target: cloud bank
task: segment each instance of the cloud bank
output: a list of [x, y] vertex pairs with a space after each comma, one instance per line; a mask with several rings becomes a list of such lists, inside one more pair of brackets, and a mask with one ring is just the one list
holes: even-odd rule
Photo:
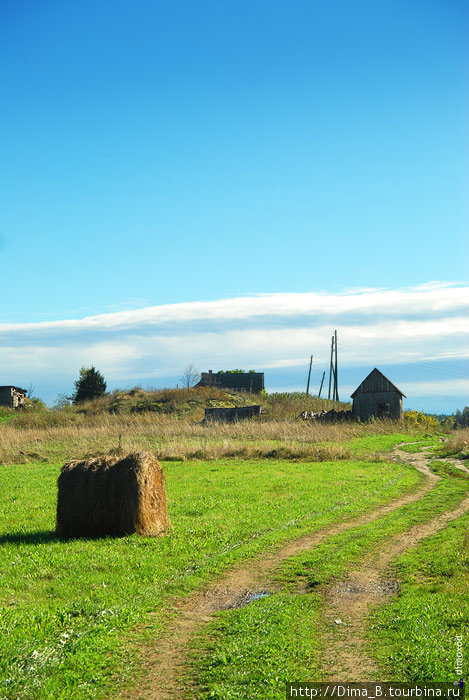
[[427, 405], [437, 402], [459, 406], [469, 404], [466, 378], [469, 358], [469, 285], [431, 282], [417, 287], [402, 289], [358, 289], [336, 294], [313, 292], [246, 296], [215, 301], [190, 302], [103, 314], [80, 319], [18, 324], [0, 324], [1, 384], [34, 384], [38, 394], [50, 402], [59, 391], [70, 392], [80, 367], [93, 364], [101, 370], [111, 386], [148, 385], [174, 385], [185, 366], [191, 361], [201, 369], [251, 368], [265, 371], [267, 390], [301, 389], [309, 355], [313, 353], [315, 372], [319, 378], [328, 365], [331, 333], [337, 327], [339, 339], [339, 370], [342, 377], [344, 399], [373, 366], [389, 369], [390, 377], [415, 404], [424, 399]]

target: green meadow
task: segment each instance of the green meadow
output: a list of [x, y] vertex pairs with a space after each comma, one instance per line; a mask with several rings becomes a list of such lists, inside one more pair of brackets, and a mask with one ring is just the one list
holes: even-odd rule
[[[287, 676], [321, 678], [322, 628], [321, 588], [344, 574], [368, 553], [385, 546], [386, 539], [436, 515], [464, 498], [469, 481], [439, 456], [443, 449], [432, 434], [389, 425], [325, 426], [272, 422], [208, 428], [206, 434], [195, 424], [187, 434], [187, 422], [123, 418], [121, 423], [105, 415], [103, 431], [98, 413], [92, 421], [74, 414], [51, 428], [49, 418], [13, 419], [4, 424], [0, 438], [0, 685], [0, 698], [109, 698], [138, 685], [145, 673], [141, 650], [159, 639], [174, 613], [174, 602], [209, 583], [238, 563], [305, 534], [360, 515], [419, 487], [425, 478], [411, 466], [386, 456], [394, 446], [404, 441], [437, 447], [432, 464], [441, 481], [421, 499], [370, 523], [324, 539], [316, 548], [284, 562], [275, 575], [274, 593], [242, 608], [217, 614], [192, 642], [193, 665], [187, 666], [196, 698], [277, 698]], [[123, 428], [135, 426], [132, 448], [149, 447], [160, 433], [170, 458], [163, 461], [172, 529], [166, 536], [60, 540], [55, 535], [57, 480], [63, 458], [100, 452], [104, 430], [109, 430], [111, 443]], [[456, 580], [442, 565], [430, 582], [425, 556], [436, 558], [446, 546], [462, 550], [462, 531], [456, 523], [440, 533], [431, 552], [425, 542], [396, 565], [403, 582], [403, 595], [375, 613], [369, 624], [373, 641], [377, 639], [376, 660], [397, 679], [413, 678], [405, 651], [397, 652], [404, 635], [411, 630], [409, 650], [418, 647], [422, 630], [417, 623], [436, 586], [442, 602], [429, 613], [443, 621], [430, 629], [429, 646], [448, 628], [444, 610]], [[463, 592], [466, 561], [463, 556], [461, 579], [454, 590]], [[446, 670], [445, 662], [434, 655], [431, 668]], [[275, 458], [272, 443], [280, 453], [288, 442], [287, 458]], [[54, 462], [46, 460], [46, 445], [53, 445]], [[187, 458], [194, 443], [202, 458]], [[420, 569], [427, 573], [417, 580], [406, 579]], [[415, 594], [422, 580], [428, 592]], [[239, 444], [249, 446], [240, 459]], [[427, 668], [421, 662], [417, 676]]]
[[422, 477], [410, 467], [381, 461], [296, 462], [269, 460], [225, 460], [217, 461], [169, 462], [164, 465], [173, 531], [163, 538], [128, 537], [112, 539], [59, 541], [54, 534], [58, 465], [34, 464], [0, 467], [2, 509], [0, 519], [0, 598], [2, 606], [0, 626], [0, 693], [8, 697], [104, 697], [139, 675], [137, 644], [149, 633], [145, 625], [151, 615], [151, 635], [159, 634], [163, 627], [172, 596], [182, 596], [242, 559], [251, 557], [270, 546], [355, 515], [391, 499], [417, 485]]

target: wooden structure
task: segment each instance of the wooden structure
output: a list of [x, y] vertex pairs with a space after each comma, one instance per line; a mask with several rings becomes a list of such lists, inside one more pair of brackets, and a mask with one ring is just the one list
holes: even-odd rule
[[261, 405], [253, 405], [251, 406], [245, 406], [225, 408], [206, 408], [204, 422], [235, 422], [246, 419], [256, 417], [260, 417], [261, 413]]
[[406, 396], [375, 367], [371, 373], [367, 376], [351, 396], [353, 400], [352, 412], [354, 417], [362, 421], [366, 421], [373, 417], [378, 418], [402, 419], [402, 398]]
[[347, 421], [352, 421], [354, 418], [353, 414], [351, 410], [338, 410], [332, 409], [327, 411], [325, 410], [319, 412], [307, 411], [303, 411], [298, 417], [303, 420], [307, 420], [331, 423]]
[[254, 372], [219, 372], [215, 373], [210, 370], [207, 372], [202, 372], [200, 381], [196, 385], [197, 387], [204, 386], [214, 386], [219, 388], [237, 391], [246, 391], [252, 393], [259, 393], [264, 390], [264, 373]]
[[10, 385], [5, 386], [0, 386], [0, 406], [3, 406], [11, 408], [18, 408], [24, 405], [25, 398], [27, 394], [27, 390], [22, 389], [18, 387]]

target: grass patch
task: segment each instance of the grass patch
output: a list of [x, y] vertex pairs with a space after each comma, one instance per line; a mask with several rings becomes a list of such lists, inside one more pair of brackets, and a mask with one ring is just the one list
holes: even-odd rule
[[395, 497], [418, 483], [422, 477], [409, 466], [361, 461], [298, 463], [272, 460], [257, 461], [228, 460], [200, 462], [171, 462], [165, 464], [170, 514], [175, 527], [171, 535], [161, 538], [124, 537], [115, 539], [60, 541], [54, 537], [57, 465], [39, 464], [0, 466], [0, 694], [8, 697], [61, 698], [109, 697], [138, 674], [138, 661], [129, 651], [129, 640], [141, 641], [146, 632], [138, 627], [152, 613], [151, 633], [154, 638], [168, 614], [166, 606], [172, 596], [185, 594], [234, 563], [267, 547], [359, 513]]
[[[392, 570], [403, 581], [399, 598], [388, 605], [381, 607], [372, 614], [370, 628], [375, 654], [389, 677], [411, 682], [421, 680], [455, 681], [460, 675], [466, 679], [469, 671], [468, 655], [469, 643], [469, 541], [468, 533], [469, 516], [465, 515], [449, 524], [446, 529], [427, 539], [416, 548], [408, 552], [393, 565]], [[462, 635], [463, 673], [456, 675], [456, 635]]]
[[467, 473], [466, 473], [450, 462], [439, 460], [432, 460], [429, 464], [432, 471], [440, 476], [451, 476], [456, 478], [460, 478], [467, 479], [468, 477]]
[[393, 433], [387, 434], [369, 434], [346, 440], [342, 443], [342, 447], [351, 450], [354, 454], [359, 456], [368, 455], [375, 453], [384, 453], [389, 452], [397, 445], [404, 442], [413, 442], [418, 441], [418, 444], [403, 445], [400, 449], [410, 452], [419, 452], [422, 446], [434, 444], [437, 438], [433, 437], [429, 437], [420, 433]]
[[17, 414], [17, 412], [13, 409], [9, 409], [4, 407], [0, 407], [0, 424], [5, 423], [13, 419]]
[[436, 451], [439, 456], [446, 457], [452, 457], [462, 459], [462, 460], [469, 459], [469, 428], [463, 428], [451, 433], [447, 442], [439, 447]]
[[[197, 669], [197, 698], [224, 700], [237, 698], [276, 699], [284, 696], [286, 679], [312, 679], [312, 669], [317, 668], [320, 645], [317, 637], [311, 630], [319, 611], [319, 600], [312, 596], [293, 596], [281, 593], [258, 600], [235, 612], [222, 613], [215, 624], [211, 626], [211, 632], [199, 638], [200, 649], [195, 644], [193, 662]], [[197, 653], [203, 650], [203, 654], [200, 659]]]
[[422, 436], [418, 439], [418, 443], [402, 445], [400, 449], [406, 452], [415, 454], [421, 451], [422, 447], [428, 447], [433, 448], [429, 451], [427, 450], [425, 451], [430, 452], [438, 447], [439, 443], [439, 438], [437, 435], [429, 437], [427, 436]]

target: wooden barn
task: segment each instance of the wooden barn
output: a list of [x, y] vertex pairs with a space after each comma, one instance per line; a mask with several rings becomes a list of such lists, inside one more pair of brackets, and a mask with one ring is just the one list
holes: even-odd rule
[[18, 408], [24, 405], [25, 398], [27, 394], [27, 391], [18, 387], [10, 385], [0, 386], [0, 406], [3, 406], [11, 408]]
[[375, 367], [371, 373], [367, 376], [351, 396], [353, 400], [353, 406], [352, 411], [355, 418], [365, 421], [372, 417], [379, 418], [402, 419], [402, 398], [406, 396]]

